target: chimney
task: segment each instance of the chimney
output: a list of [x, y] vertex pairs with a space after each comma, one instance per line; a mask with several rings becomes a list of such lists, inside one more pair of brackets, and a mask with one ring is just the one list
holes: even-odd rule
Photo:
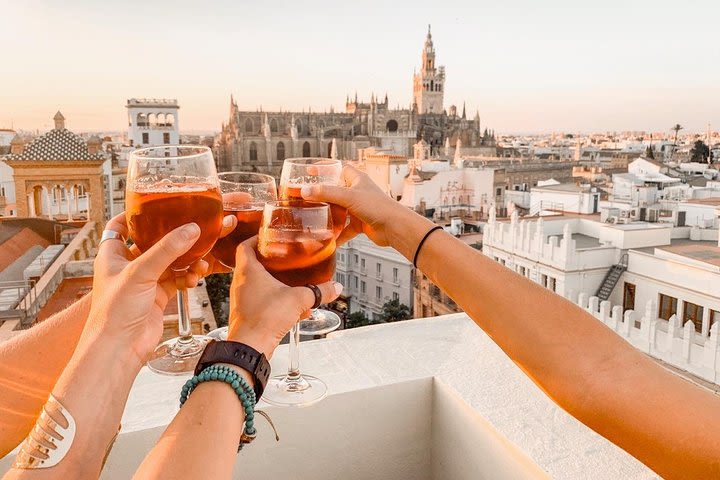
[[100, 150], [101, 142], [100, 138], [96, 136], [92, 136], [87, 140], [87, 144], [88, 154], [90, 155], [94, 155], [98, 154]]
[[53, 118], [54, 119], [55, 127], [58, 130], [65, 129], [65, 117], [60, 113], [62, 112], [58, 111]]

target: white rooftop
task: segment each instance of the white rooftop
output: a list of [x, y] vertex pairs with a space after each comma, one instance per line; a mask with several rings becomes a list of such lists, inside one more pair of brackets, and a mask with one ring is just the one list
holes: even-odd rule
[[[331, 395], [318, 405], [303, 409], [266, 408], [276, 423], [281, 439], [276, 445], [264, 420], [259, 420], [259, 440], [239, 454], [234, 478], [399, 479], [553, 478], [558, 479], [636, 480], [660, 478], [638, 461], [575, 420], [546, 397], [464, 313], [446, 316], [379, 325], [338, 332], [326, 339], [301, 343], [301, 366], [303, 371], [320, 377], [328, 384]], [[128, 479], [147, 451], [178, 410], [178, 395], [185, 378], [162, 377], [143, 369], [133, 388], [122, 421], [122, 432], [107, 464], [103, 479]], [[282, 373], [287, 365], [287, 346], [281, 346], [272, 360], [274, 373]], [[8, 468], [10, 458], [0, 459], [0, 474]], [[296, 475], [289, 473], [297, 465]]]

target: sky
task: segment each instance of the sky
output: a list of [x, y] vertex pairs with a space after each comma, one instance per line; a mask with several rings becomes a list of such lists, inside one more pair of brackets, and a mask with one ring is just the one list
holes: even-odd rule
[[677, 122], [690, 131], [704, 131], [709, 123], [720, 130], [720, 44], [717, 27], [720, 5], [717, 0], [590, 1], [584, 0], [363, 1], [193, 1], [0, 0], [0, 128], [49, 129], [56, 110], [64, 112], [68, 128], [77, 131], [126, 129], [126, 99], [134, 97], [178, 98], [180, 131], [217, 131], [227, 119], [230, 93], [234, 95], [241, 109], [288, 110], [343, 110], [346, 94], [368, 100], [372, 94], [389, 96], [391, 106], [412, 104], [412, 70], [418, 68], [427, 25], [431, 23], [438, 65], [446, 65], [445, 107], [466, 103], [469, 116], [479, 111], [483, 125], [502, 133], [527, 132], [581, 132], [619, 130], [666, 131]]

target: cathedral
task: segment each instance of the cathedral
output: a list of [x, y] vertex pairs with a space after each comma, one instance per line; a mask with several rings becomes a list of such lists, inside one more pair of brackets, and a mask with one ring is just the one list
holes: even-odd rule
[[495, 154], [495, 136], [486, 129], [481, 131], [480, 118], [477, 112], [472, 120], [467, 118], [464, 104], [460, 113], [454, 104], [445, 110], [443, 102], [446, 76], [445, 67], [436, 65], [436, 54], [429, 25], [422, 52], [421, 69], [413, 75], [413, 103], [407, 108], [390, 108], [387, 93], [382, 99], [372, 94], [369, 102], [359, 102], [356, 93], [354, 98], [346, 97], [345, 112], [287, 112], [241, 111], [231, 95], [229, 119], [215, 139], [215, 155], [220, 171], [236, 170], [260, 172], [278, 176], [284, 159], [294, 157], [329, 157], [335, 155], [341, 159], [357, 159], [358, 150], [372, 146], [391, 150], [396, 154], [412, 157], [413, 146], [422, 139], [429, 147], [431, 155], [440, 155], [451, 146], [462, 145], [463, 151], [472, 154]]

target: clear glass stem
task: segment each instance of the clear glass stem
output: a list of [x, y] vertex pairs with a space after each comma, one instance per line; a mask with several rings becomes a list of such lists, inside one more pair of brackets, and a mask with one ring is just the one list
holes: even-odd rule
[[178, 314], [178, 326], [179, 334], [178, 343], [191, 343], [193, 339], [191, 322], [189, 310], [189, 301], [187, 288], [182, 288], [177, 291]]
[[299, 366], [299, 342], [300, 338], [299, 329], [299, 325], [297, 322], [291, 329], [289, 335], [289, 355], [290, 359], [287, 377], [287, 381], [297, 381], [301, 378]]

